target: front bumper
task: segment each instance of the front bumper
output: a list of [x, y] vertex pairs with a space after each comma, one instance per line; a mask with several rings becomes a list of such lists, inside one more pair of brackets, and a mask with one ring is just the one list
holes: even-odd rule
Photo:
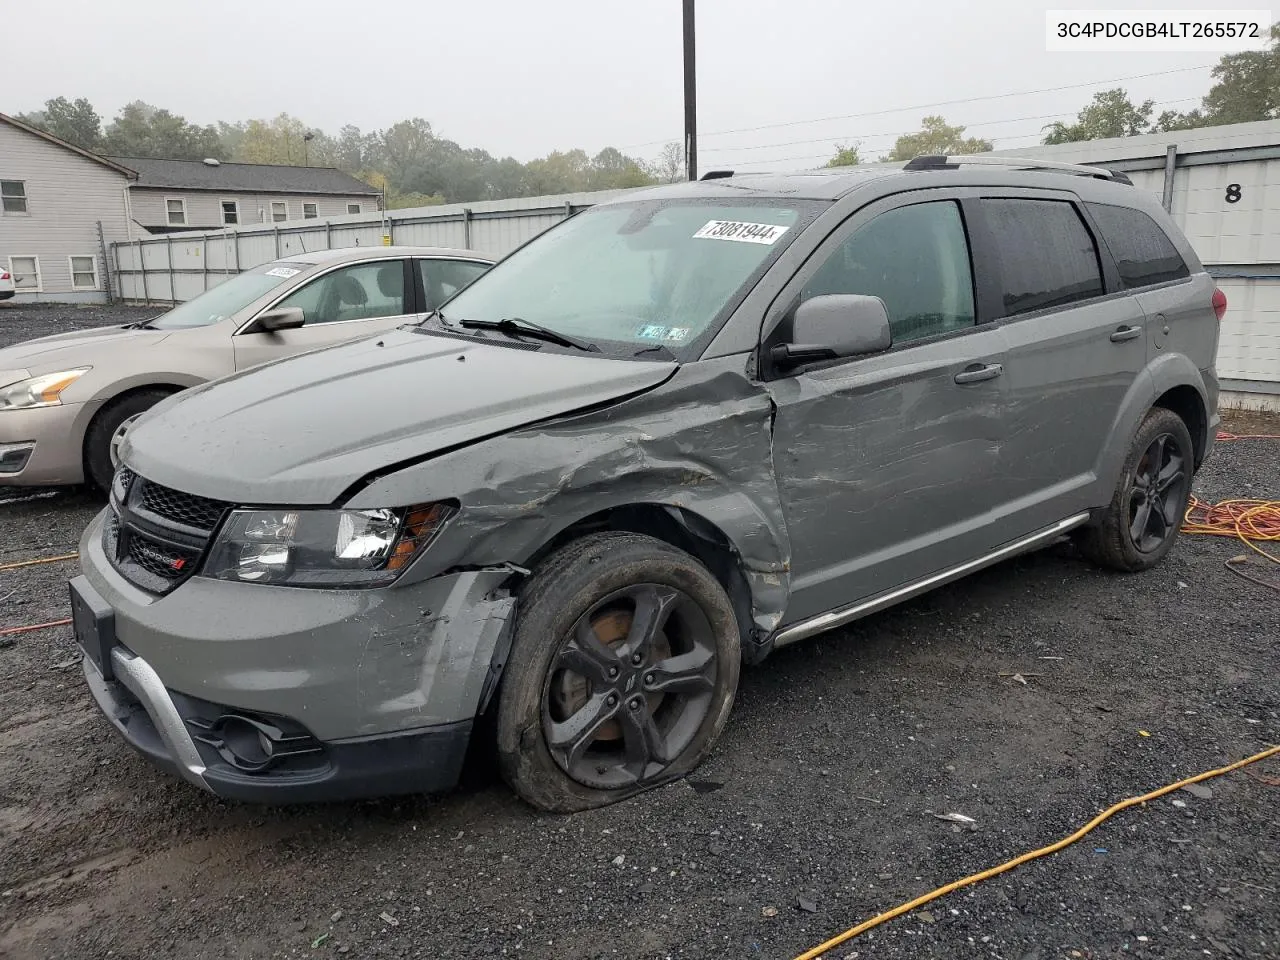
[[[510, 635], [516, 598], [502, 588], [513, 571], [498, 567], [437, 577], [406, 586], [366, 590], [321, 590], [234, 583], [194, 577], [160, 598], [141, 591], [117, 573], [103, 552], [101, 533], [105, 511], [90, 524], [80, 543], [82, 583], [112, 615], [115, 647], [108, 652], [116, 681], [105, 681], [95, 665], [86, 661], [86, 679], [101, 708], [135, 748], [171, 771], [222, 796], [262, 800], [261, 790], [281, 798], [312, 799], [442, 789], [455, 783], [471, 724], [494, 686]], [[281, 718], [319, 746], [327, 773], [303, 764], [273, 776], [219, 767], [219, 753], [199, 738], [199, 724], [216, 720], [218, 714]]]
[[33, 445], [28, 455], [7, 460], [10, 466], [0, 466], [0, 485], [53, 485], [83, 483], [83, 442], [88, 423], [101, 404], [95, 402], [88, 404], [63, 404], [24, 410], [6, 410], [0, 413], [0, 446], [12, 449]]
[[117, 646], [111, 654], [115, 681], [107, 681], [86, 656], [82, 669], [90, 692], [106, 717], [133, 748], [163, 769], [217, 796], [238, 801], [273, 803], [330, 801], [408, 793], [431, 793], [449, 789], [457, 783], [466, 755], [473, 722], [467, 721], [397, 734], [326, 743], [303, 769], [270, 768], [260, 772], [247, 772], [222, 759], [214, 748], [196, 740], [204, 721], [186, 698], [170, 693], [148, 662]]

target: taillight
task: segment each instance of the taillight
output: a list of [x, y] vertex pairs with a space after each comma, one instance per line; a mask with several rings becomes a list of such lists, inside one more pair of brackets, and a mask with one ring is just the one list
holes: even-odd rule
[[0, 280], [7, 280], [11, 279], [10, 274], [6, 271], [0, 271]]
[[1214, 312], [1218, 321], [1222, 320], [1227, 309], [1227, 298], [1224, 292], [1220, 289], [1215, 289], [1211, 301]]

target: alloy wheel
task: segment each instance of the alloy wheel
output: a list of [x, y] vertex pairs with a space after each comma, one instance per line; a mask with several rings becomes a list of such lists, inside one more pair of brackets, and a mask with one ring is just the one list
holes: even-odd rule
[[1189, 482], [1188, 457], [1172, 434], [1164, 433], [1154, 438], [1138, 461], [1132, 479], [1129, 498], [1129, 533], [1135, 548], [1143, 553], [1154, 553], [1175, 533], [1180, 525]]
[[560, 644], [547, 671], [541, 706], [543, 734], [551, 757], [568, 776], [585, 786], [606, 790], [653, 781], [682, 754], [697, 734], [710, 710], [717, 679], [716, 641], [709, 619], [693, 599], [677, 588], [655, 583], [638, 583], [616, 591], [599, 600], [579, 618]]

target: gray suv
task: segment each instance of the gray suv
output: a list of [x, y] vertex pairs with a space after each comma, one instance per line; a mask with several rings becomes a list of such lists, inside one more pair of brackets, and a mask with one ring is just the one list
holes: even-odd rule
[[1121, 175], [1090, 167], [923, 156], [902, 168], [716, 177], [629, 194], [576, 215], [525, 245], [419, 323], [224, 378], [160, 402], [126, 434], [109, 506], [86, 529], [71, 595], [86, 680], [102, 711], [135, 748], [166, 769], [219, 796], [257, 801], [314, 800], [445, 789], [456, 783], [472, 740], [495, 746], [504, 777], [528, 802], [558, 812], [614, 802], [687, 773], [708, 754], [729, 717], [742, 664], [1069, 533], [1089, 559], [1122, 572], [1151, 568], [1172, 548], [1194, 474], [1209, 452], [1218, 422], [1214, 360], [1224, 299], [1164, 210]]

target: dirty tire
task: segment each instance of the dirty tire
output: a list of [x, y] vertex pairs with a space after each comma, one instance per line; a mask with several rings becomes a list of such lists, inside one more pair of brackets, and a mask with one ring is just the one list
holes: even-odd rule
[[[601, 533], [576, 540], [545, 559], [521, 590], [511, 655], [504, 671], [497, 715], [498, 760], [502, 776], [521, 797], [535, 807], [554, 812], [572, 812], [608, 805], [686, 775], [707, 756], [729, 717], [741, 667], [740, 632], [729, 598], [715, 577], [693, 557], [658, 539], [631, 533]], [[565, 663], [601, 637], [599, 623], [620, 625], [617, 639], [592, 647], [592, 658], [571, 661], [586, 663], [577, 696], [585, 706], [563, 705], [561, 691], [579, 678]], [[559, 730], [580, 728], [617, 731], [611, 740], [595, 732], [580, 738], [581, 751], [560, 744], [554, 756], [548, 740]], [[589, 727], [578, 718], [596, 709], [608, 722]], [[695, 676], [685, 667], [715, 658]], [[588, 776], [570, 776], [584, 764], [591, 770]], [[653, 692], [669, 679], [671, 692]], [[661, 625], [652, 631], [642, 629], [648, 621]], [[619, 762], [598, 760], [601, 751]], [[583, 623], [591, 636], [584, 640]]]
[[[1111, 502], [1101, 515], [1100, 522], [1080, 532], [1077, 543], [1083, 555], [1096, 565], [1127, 572], [1145, 571], [1160, 562], [1172, 548], [1184, 516], [1194, 471], [1194, 448], [1188, 428], [1177, 414], [1167, 409], [1156, 407], [1149, 412], [1136, 433]], [[1179, 480], [1165, 489], [1169, 496], [1160, 501], [1161, 512], [1174, 520], [1163, 524], [1163, 535], [1143, 548], [1131, 527], [1135, 522], [1135, 503], [1139, 511], [1146, 498], [1143, 474], [1148, 472], [1153, 447], [1162, 437], [1181, 461]]]
[[111, 402], [96, 414], [87, 431], [84, 446], [84, 460], [85, 480], [104, 493], [109, 490], [114, 471], [110, 459], [110, 446], [113, 434], [128, 419], [144, 412], [169, 395], [167, 390], [142, 390]]

